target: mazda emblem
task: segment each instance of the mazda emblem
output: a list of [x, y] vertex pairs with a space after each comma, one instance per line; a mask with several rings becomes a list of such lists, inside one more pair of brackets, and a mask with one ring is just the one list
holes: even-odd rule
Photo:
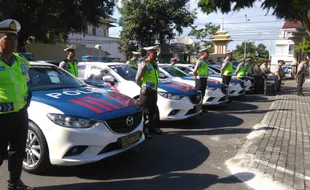
[[197, 95], [196, 98], [198, 101], [201, 99], [201, 95]]
[[132, 126], [134, 122], [134, 118], [132, 116], [128, 116], [130, 117], [127, 117], [126, 122], [127, 127], [128, 126]]

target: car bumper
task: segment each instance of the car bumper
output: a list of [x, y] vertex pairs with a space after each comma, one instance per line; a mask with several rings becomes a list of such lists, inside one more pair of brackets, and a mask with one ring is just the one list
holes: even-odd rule
[[160, 120], [171, 120], [169, 121], [176, 120], [181, 120], [189, 118], [197, 115], [201, 113], [202, 112], [202, 108], [200, 104], [194, 104], [190, 101], [188, 97], [184, 97], [180, 100], [173, 100], [165, 98], [159, 95], [158, 96], [158, 103], [157, 103], [160, 113]]
[[254, 87], [251, 81], [250, 80], [246, 80], [245, 83], [245, 91], [248, 92], [253, 90], [254, 88]]
[[230, 84], [229, 87], [229, 97], [235, 97], [240, 96], [245, 94], [245, 88], [242, 88], [240, 84], [235, 84], [237, 85]]
[[[143, 132], [142, 134], [143, 126], [143, 118], [141, 122], [134, 130], [127, 134], [117, 134], [113, 132], [109, 129], [106, 124], [101, 122], [97, 123], [94, 127], [87, 129], [73, 129], [56, 126], [49, 128], [48, 131], [45, 131], [45, 136], [47, 140], [49, 150], [50, 160], [51, 164], [55, 165], [68, 166], [72, 166], [79, 165], [96, 162], [111, 156], [119, 154], [132, 148], [143, 142], [145, 139]], [[128, 146], [124, 148], [120, 147], [118, 139], [122, 137], [128, 136], [130, 134], [139, 134], [136, 141]], [[80, 147], [83, 146], [88, 147], [79, 154], [73, 155], [72, 154], [68, 155], [68, 152], [74, 148]]]
[[213, 91], [211, 90], [206, 90], [206, 94], [205, 95], [203, 104], [206, 105], [216, 105], [228, 102], [229, 98], [229, 96], [228, 95], [223, 93], [221, 90], [222, 89], [217, 89]]

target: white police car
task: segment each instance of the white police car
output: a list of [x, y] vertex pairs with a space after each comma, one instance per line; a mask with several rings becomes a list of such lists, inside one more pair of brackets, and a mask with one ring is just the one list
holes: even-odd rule
[[[140, 87], [135, 83], [135, 79], [137, 71], [137, 69], [128, 65], [121, 63], [113, 63], [91, 62], [79, 62], [79, 78], [84, 80], [85, 83], [95, 86], [113, 90], [124, 94], [137, 100], [139, 99]], [[202, 112], [201, 97], [200, 91], [196, 90], [192, 87], [188, 85], [171, 81], [165, 80], [160, 80], [158, 87], [158, 94], [159, 94], [157, 103], [160, 115], [160, 120], [180, 120], [195, 116]]]
[[[208, 78], [206, 91], [205, 96], [203, 100], [203, 104], [206, 105], [215, 105], [223, 103], [228, 102], [229, 98], [227, 94], [227, 85], [224, 84], [216, 80], [210, 79]], [[190, 85], [194, 87], [195, 85], [195, 79], [191, 76], [188, 75], [182, 71], [177, 68], [167, 64], [159, 64], [161, 77], [164, 79], [168, 79], [172, 80]]]
[[90, 87], [67, 72], [51, 64], [31, 62], [31, 66], [29, 73], [31, 79], [33, 96], [29, 109], [29, 128], [26, 149], [26, 156], [23, 162], [23, 169], [31, 173], [38, 173], [43, 171], [50, 165], [72, 166], [95, 162], [110, 156], [115, 155], [135, 147], [146, 139], [142, 133], [143, 127], [143, 113], [136, 101], [122, 94], [101, 89]]
[[[231, 97], [235, 97], [240, 96], [245, 94], [245, 86], [244, 81], [237, 79], [234, 77], [232, 77], [231, 82], [228, 89], [228, 96]], [[218, 69], [213, 67], [213, 65], [209, 65], [209, 75], [208, 79], [212, 79], [217, 81], [222, 82], [222, 79], [219, 73], [218, 74]], [[187, 74], [188, 74], [193, 71], [195, 65], [191, 64], [177, 64], [176, 66], [181, 70]]]

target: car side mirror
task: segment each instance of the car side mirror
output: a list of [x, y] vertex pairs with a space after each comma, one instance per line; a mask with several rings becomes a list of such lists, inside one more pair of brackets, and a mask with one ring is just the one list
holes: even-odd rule
[[166, 78], [166, 75], [163, 73], [159, 73], [159, 78]]
[[102, 80], [103, 78], [103, 81], [108, 82], [114, 82], [114, 77], [110, 76], [103, 76]]

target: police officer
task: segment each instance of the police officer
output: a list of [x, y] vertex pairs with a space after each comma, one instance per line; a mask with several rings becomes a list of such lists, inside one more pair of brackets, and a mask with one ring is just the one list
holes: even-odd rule
[[236, 69], [235, 74], [236, 75], [238, 79], [244, 80], [245, 76], [245, 63], [244, 59], [240, 59], [239, 62], [240, 62]]
[[195, 79], [195, 89], [200, 90], [202, 94], [202, 98], [204, 98], [207, 84], [208, 74], [208, 64], [207, 60], [209, 56], [209, 52], [208, 48], [207, 48], [200, 50], [201, 56], [197, 61], [194, 69], [192, 73], [194, 75]]
[[251, 75], [252, 74], [252, 70], [253, 66], [252, 65], [251, 60], [252, 59], [248, 58], [246, 59], [245, 60], [246, 64], [245, 65], [245, 72], [247, 76]]
[[230, 61], [232, 61], [232, 57], [233, 53], [232, 51], [229, 51], [226, 53], [226, 57], [222, 65], [221, 70], [222, 82], [228, 86], [229, 86], [231, 79], [232, 76], [234, 71], [232, 62]]
[[18, 21], [12, 19], [8, 19], [0, 22], [0, 124], [1, 122], [0, 131], [0, 165], [2, 165], [4, 157], [8, 150], [8, 167], [9, 173], [8, 190], [30, 190], [35, 189], [22, 184], [24, 183], [20, 180], [22, 169], [22, 163], [25, 155], [25, 151], [28, 129], [28, 116], [27, 109], [30, 103], [31, 98], [30, 83], [28, 72], [30, 65], [28, 61], [24, 58], [15, 53], [18, 45], [18, 32], [20, 31], [21, 27]]
[[158, 70], [158, 66], [156, 62], [156, 58], [160, 49], [156, 46], [151, 46], [153, 47], [148, 47], [144, 48], [147, 52], [147, 58], [142, 62], [139, 65], [136, 77], [136, 83], [141, 86], [140, 97], [140, 104], [145, 113], [146, 121], [144, 131], [146, 138], [151, 138], [150, 132], [157, 134], [162, 134], [162, 130], [160, 130], [158, 125], [159, 121], [159, 111], [157, 105], [157, 95], [158, 83], [159, 79], [158, 77], [159, 73]]
[[178, 59], [176, 58], [172, 58], [171, 61], [171, 66], [175, 66], [175, 64], [176, 64]]
[[73, 45], [72, 45], [67, 48], [63, 50], [67, 53], [67, 59], [63, 60], [59, 65], [59, 67], [67, 71], [76, 77], [78, 77], [78, 61], [74, 59], [75, 57], [75, 48], [77, 48]]
[[137, 61], [139, 57], [141, 54], [141, 52], [137, 52], [133, 51], [132, 54], [133, 52], [133, 57], [125, 63], [135, 67], [138, 67], [138, 61]]

